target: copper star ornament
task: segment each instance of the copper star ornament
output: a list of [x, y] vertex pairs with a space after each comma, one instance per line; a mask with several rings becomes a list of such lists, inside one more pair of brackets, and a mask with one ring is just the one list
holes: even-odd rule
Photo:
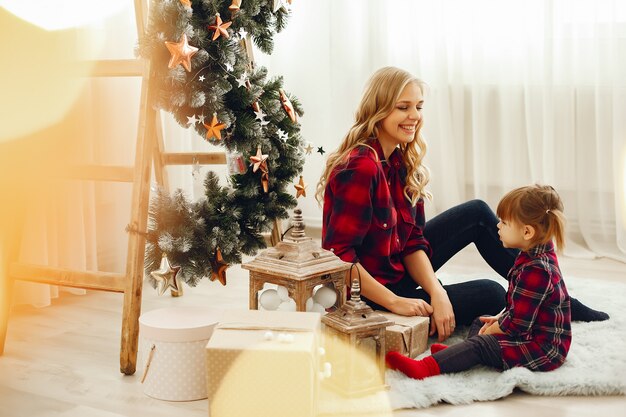
[[180, 64], [182, 64], [186, 71], [189, 72], [191, 71], [191, 58], [197, 53], [199, 49], [188, 44], [188, 39], [186, 34], [183, 34], [180, 41], [178, 43], [174, 42], [165, 41], [166, 46], [172, 55], [168, 65], [170, 69], [174, 68]]
[[229, 7], [229, 11], [230, 9], [231, 13], [235, 13], [239, 11], [241, 6], [242, 0], [232, 0], [232, 2], [230, 6]]
[[149, 274], [157, 281], [157, 291], [159, 296], [163, 294], [167, 289], [167, 288], [171, 288], [176, 291], [179, 291], [179, 284], [177, 279], [177, 275], [181, 268], [180, 266], [171, 266], [168, 259], [166, 254], [163, 254], [161, 261], [159, 270], [153, 271]]
[[215, 281], [217, 279], [222, 285], [226, 286], [226, 270], [229, 266], [223, 259], [221, 252], [219, 248], [217, 248], [214, 258], [210, 260], [212, 270], [210, 278], [211, 281]]
[[261, 148], [260, 145], [257, 149], [257, 153], [256, 155], [249, 158], [253, 167], [253, 172], [256, 172], [260, 167], [263, 172], [267, 172], [268, 171], [267, 162], [266, 163], [268, 156], [267, 154], [262, 154]]
[[217, 115], [214, 113], [210, 124], [203, 123], [203, 124], [207, 130], [206, 138], [209, 139], [214, 138], [218, 140], [222, 140], [221, 131], [225, 128], [225, 124], [218, 122]]
[[232, 22], [223, 23], [219, 13], [216, 13], [216, 24], [208, 26], [208, 30], [215, 30], [214, 34], [212, 38], [213, 41], [217, 39], [222, 35], [226, 38], [230, 38], [228, 32], [226, 29], [231, 26]]
[[283, 11], [287, 12], [287, 4], [286, 0], [274, 0], [273, 3], [273, 12], [275, 13], [280, 9], [281, 9], [282, 7]]
[[306, 197], [306, 188], [308, 186], [304, 183], [303, 176], [300, 176], [299, 183], [295, 185], [294, 186], [297, 191], [296, 192], [296, 198], [298, 198], [301, 196]]
[[261, 177], [261, 181], [262, 187], [265, 193], [267, 193], [269, 188], [269, 175], [267, 171], [263, 171]]
[[282, 105], [292, 122], [295, 123], [297, 122], [297, 115], [295, 111], [291, 102], [282, 89], [278, 91], [280, 92], [280, 98]]
[[310, 155], [312, 152], [314, 148], [311, 143], [308, 143], [306, 147], [304, 149], [307, 155]]

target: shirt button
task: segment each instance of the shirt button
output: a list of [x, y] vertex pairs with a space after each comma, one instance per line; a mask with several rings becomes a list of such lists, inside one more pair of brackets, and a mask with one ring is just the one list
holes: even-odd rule
[[331, 248], [330, 251], [333, 252], [335, 251], [335, 248]]
[[385, 229], [387, 227], [387, 223], [384, 223], [383, 226]]

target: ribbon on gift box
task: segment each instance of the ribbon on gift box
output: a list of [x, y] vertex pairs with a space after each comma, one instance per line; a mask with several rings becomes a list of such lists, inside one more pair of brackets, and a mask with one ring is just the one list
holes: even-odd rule
[[279, 332], [297, 332], [310, 333], [312, 329], [303, 327], [282, 326], [268, 325], [263, 325], [244, 323], [230, 322], [228, 323], [222, 323], [218, 324], [216, 328], [224, 330], [267, 330]]

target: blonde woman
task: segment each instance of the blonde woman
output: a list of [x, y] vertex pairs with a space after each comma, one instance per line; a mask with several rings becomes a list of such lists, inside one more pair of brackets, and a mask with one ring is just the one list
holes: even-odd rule
[[[435, 271], [462, 248], [473, 242], [490, 266], [505, 278], [519, 250], [504, 248], [499, 240], [496, 216], [486, 203], [476, 199], [448, 210], [425, 223], [423, 200], [431, 196], [425, 188], [429, 179], [429, 171], [422, 163], [427, 147], [420, 133], [423, 123], [424, 83], [405, 71], [391, 66], [377, 71], [369, 80], [355, 116], [355, 121], [337, 151], [330, 155], [318, 185], [316, 197], [323, 205], [322, 247], [332, 251], [344, 261], [356, 264], [361, 276], [361, 295], [372, 307], [404, 315], [431, 316], [431, 336], [436, 332], [440, 341], [451, 335], [457, 324], [469, 325], [476, 316], [495, 315], [505, 306], [505, 290], [496, 282], [486, 279], [444, 286], [436, 278]], [[589, 321], [607, 319], [607, 314], [590, 309], [572, 298], [572, 319]]]

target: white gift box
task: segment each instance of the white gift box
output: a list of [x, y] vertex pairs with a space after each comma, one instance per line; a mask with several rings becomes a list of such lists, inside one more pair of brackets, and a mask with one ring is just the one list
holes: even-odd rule
[[283, 416], [312, 417], [316, 415], [320, 362], [320, 314], [307, 312], [285, 312], [253, 310], [249, 311], [227, 310], [206, 346], [207, 384], [210, 417], [279, 417]]
[[206, 358], [205, 346], [221, 316], [221, 311], [205, 307], [175, 307], [154, 310], [141, 315], [139, 319], [144, 368], [142, 378], [145, 394], [156, 399], [171, 401], [193, 401], [207, 398], [205, 357]]

